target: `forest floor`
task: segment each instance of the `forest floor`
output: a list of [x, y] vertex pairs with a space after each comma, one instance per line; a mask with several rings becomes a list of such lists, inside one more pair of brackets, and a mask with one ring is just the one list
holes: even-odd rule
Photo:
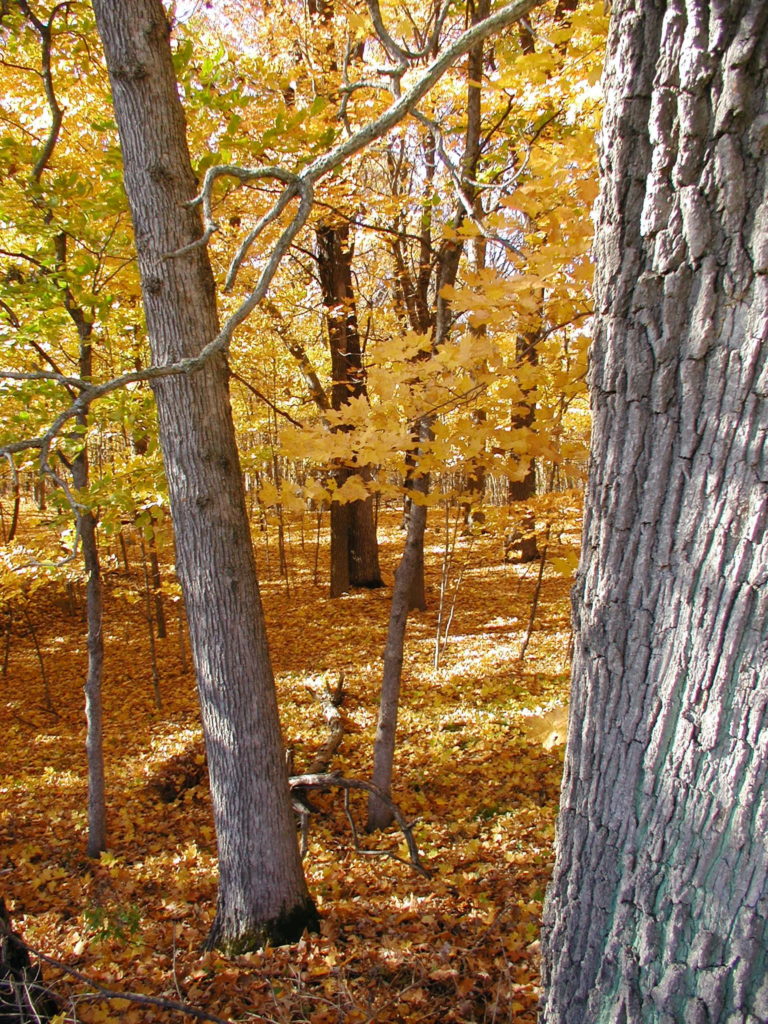
[[[157, 706], [137, 545], [130, 552], [130, 573], [118, 564], [107, 573], [105, 715], [109, 850], [98, 862], [85, 857], [86, 795], [82, 689], [85, 665], [84, 623], [79, 595], [46, 585], [31, 597], [25, 618], [16, 605], [0, 695], [0, 889], [15, 929], [34, 947], [79, 973], [44, 964], [45, 979], [62, 999], [60, 1022], [152, 1022], [192, 1019], [157, 1007], [105, 997], [80, 977], [109, 990], [186, 1002], [222, 1020], [325, 1024], [475, 1022], [533, 1024], [538, 996], [538, 939], [542, 902], [551, 867], [568, 683], [570, 575], [559, 575], [577, 548], [578, 498], [561, 495], [525, 658], [520, 661], [540, 566], [505, 563], [501, 524], [473, 540], [456, 539], [449, 589], [460, 579], [448, 644], [435, 670], [434, 653], [446, 527], [435, 509], [427, 536], [428, 610], [409, 619], [393, 797], [409, 820], [418, 818], [414, 833], [429, 879], [396, 860], [356, 852], [339, 794], [312, 795], [323, 811], [312, 817], [305, 871], [322, 919], [322, 931], [292, 947], [273, 948], [229, 959], [200, 951], [216, 909], [215, 843], [188, 647], [170, 600], [168, 638], [157, 642]], [[285, 740], [294, 752], [295, 772], [309, 764], [327, 734], [311, 681], [345, 672], [344, 739], [332, 766], [350, 777], [369, 779], [391, 583], [403, 539], [392, 512], [379, 524], [386, 589], [356, 592], [331, 602], [326, 593], [327, 536], [322, 533], [316, 574], [313, 523], [292, 523], [287, 546], [288, 580], [279, 575], [275, 532], [254, 531]], [[380, 838], [362, 834], [363, 800], [356, 808], [362, 845], [406, 855], [403, 838], [395, 828]]]

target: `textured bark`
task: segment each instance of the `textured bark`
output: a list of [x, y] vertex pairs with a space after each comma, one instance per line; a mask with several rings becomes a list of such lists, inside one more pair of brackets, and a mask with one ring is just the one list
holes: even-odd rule
[[[326, 316], [332, 368], [331, 407], [338, 411], [352, 399], [366, 397], [366, 383], [352, 277], [352, 252], [349, 242], [349, 228], [347, 224], [324, 224], [317, 227], [318, 268]], [[343, 505], [332, 501], [330, 522], [331, 538], [331, 564], [330, 597], [339, 596], [353, 586], [376, 588], [382, 586], [372, 498]], [[342, 467], [336, 475], [340, 486], [351, 472]]]
[[[305, 926], [315, 926], [316, 916], [304, 882], [290, 802], [277, 709], [228, 392], [226, 359], [219, 354], [195, 374], [164, 379], [154, 387], [177, 548], [176, 562], [183, 589], [199, 691], [219, 855], [220, 889], [217, 915], [209, 941], [229, 951], [242, 951], [270, 941], [277, 943], [298, 938]], [[123, 153], [125, 183], [133, 218], [153, 362], [160, 365], [197, 354], [218, 332], [214, 284], [205, 249], [199, 247], [177, 258], [168, 256], [202, 235], [199, 213], [187, 205], [197, 190], [187, 150], [184, 119], [173, 72], [166, 19], [160, 0], [94, 0], [97, 23], [105, 47]]]
[[597, 243], [597, 328], [591, 367], [594, 421], [583, 557], [575, 593], [575, 655], [570, 727], [554, 875], [545, 912], [543, 1021], [547, 1024], [709, 1024], [758, 1024], [768, 1019], [768, 728], [768, 594], [766, 590], [768, 487], [768, 6], [764, 0], [617, 0], [609, 43]]

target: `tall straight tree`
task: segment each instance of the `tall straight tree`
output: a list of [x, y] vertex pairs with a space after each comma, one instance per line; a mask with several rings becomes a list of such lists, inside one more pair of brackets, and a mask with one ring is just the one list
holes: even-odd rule
[[545, 912], [542, 1022], [549, 1024], [760, 1022], [768, 1018], [768, 596], [768, 4], [761, 0], [615, 0], [606, 71], [607, 102], [602, 139], [602, 189], [598, 215], [596, 325], [591, 374], [594, 432], [582, 561], [575, 596], [575, 653], [570, 732], [557, 841], [557, 862]]
[[[270, 664], [228, 392], [228, 371], [225, 356], [218, 353], [196, 372], [164, 378], [154, 386], [176, 541], [177, 567], [184, 592], [200, 697], [218, 846], [220, 881], [218, 909], [209, 942], [232, 952], [295, 939], [318, 920], [304, 882], [289, 795], [274, 683]], [[200, 210], [189, 205], [198, 190], [187, 147], [185, 122], [172, 64], [168, 23], [161, 0], [94, 0], [94, 10], [105, 51], [124, 160], [124, 179], [133, 219], [152, 358], [160, 366], [198, 355], [218, 333], [215, 285], [206, 250], [202, 246], [171, 256], [202, 236]]]
[[[316, 230], [318, 271], [326, 314], [326, 321], [331, 359], [331, 408], [341, 411], [352, 399], [367, 398], [366, 377], [354, 292], [352, 266], [353, 251], [349, 236], [349, 224], [341, 223], [321, 223]], [[377, 536], [373, 497], [347, 503], [331, 502], [331, 552], [330, 595], [335, 598], [348, 591], [351, 586], [377, 588], [383, 585], [379, 564]], [[352, 470], [339, 465], [334, 475], [340, 487], [351, 474]], [[365, 467], [358, 471], [367, 477], [370, 470]]]

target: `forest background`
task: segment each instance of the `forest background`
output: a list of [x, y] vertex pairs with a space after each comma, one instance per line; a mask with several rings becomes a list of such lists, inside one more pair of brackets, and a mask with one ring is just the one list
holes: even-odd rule
[[[368, 778], [389, 592], [374, 586], [393, 577], [404, 497], [431, 509], [424, 558], [425, 585], [409, 595], [419, 614], [409, 640], [394, 793], [408, 817], [423, 816], [415, 832], [430, 879], [356, 854], [340, 808], [325, 797], [323, 824], [313, 825], [305, 869], [323, 919], [322, 936], [286, 953], [271, 949], [232, 960], [198, 952], [214, 905], [214, 852], [180, 591], [175, 579], [166, 494], [150, 390], [139, 379], [150, 362], [106, 73], [89, 7], [75, 3], [40, 9], [22, 2], [3, 9], [2, 265], [3, 435], [6, 457], [3, 511], [3, 676], [7, 690], [5, 897], [29, 941], [84, 969], [101, 984], [196, 1001], [224, 1017], [257, 1007], [266, 1019], [531, 1019], [537, 995], [537, 922], [549, 861], [559, 761], [549, 748], [561, 737], [567, 684], [569, 578], [577, 560], [578, 494], [589, 431], [584, 379], [590, 308], [590, 205], [596, 193], [594, 146], [605, 22], [601, 5], [548, 5], [455, 65], [410, 118], [319, 184], [312, 214], [277, 268], [270, 292], [235, 335], [229, 350], [231, 392], [286, 735], [299, 770], [310, 764], [326, 733], [307, 690], [345, 670], [345, 741], [332, 766]], [[196, 172], [231, 164], [298, 169], [383, 110], [389, 97], [371, 84], [387, 48], [363, 9], [296, 5], [226, 17], [213, 8], [179, 11], [172, 38]], [[274, 177], [217, 184], [210, 209], [210, 246], [226, 316], [249, 291], [283, 225], [270, 217]], [[98, 558], [105, 584], [106, 807], [99, 861], [82, 857], [95, 820], [86, 810], [82, 713], [76, 696], [84, 668], [82, 551]], [[383, 7], [380, 15], [412, 55], [404, 80], [484, 11], [459, 6], [446, 11]], [[67, 1013], [84, 1020], [145, 1018], [143, 1009], [88, 998], [72, 978]], [[355, 521], [377, 525], [383, 550], [356, 544]], [[89, 725], [99, 724], [101, 683], [89, 675]], [[72, 405], [84, 382], [104, 387], [97, 401]], [[242, 243], [261, 230], [257, 255]]]

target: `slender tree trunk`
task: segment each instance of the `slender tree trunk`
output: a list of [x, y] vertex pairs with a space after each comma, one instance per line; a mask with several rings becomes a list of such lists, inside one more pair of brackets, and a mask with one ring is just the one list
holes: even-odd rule
[[427, 606], [424, 555], [423, 542], [426, 526], [426, 515], [424, 524], [416, 523], [415, 533], [412, 532], [412, 523], [413, 515], [416, 505], [411, 498], [409, 489], [408, 496], [406, 500], [404, 518], [406, 530], [406, 546], [412, 536], [417, 539], [413, 541], [418, 546], [408, 563], [412, 562], [412, 570], [409, 570], [408, 599], [408, 611], [425, 611]]
[[[105, 771], [103, 748], [103, 711], [102, 692], [104, 649], [102, 628], [103, 618], [103, 591], [96, 533], [96, 519], [90, 511], [78, 515], [78, 524], [86, 576], [86, 604], [88, 667], [85, 685], [86, 749], [88, 772], [88, 827], [87, 856], [97, 858], [107, 847]], [[77, 481], [77, 474], [73, 473], [75, 486], [80, 487]]]
[[[395, 579], [384, 659], [379, 715], [374, 747], [374, 763], [372, 781], [388, 796], [391, 792], [406, 625], [409, 609], [426, 609], [424, 570], [424, 539], [427, 517], [427, 506], [411, 501], [407, 517], [408, 527], [405, 548]], [[467, 126], [462, 164], [462, 183], [468, 203], [474, 203], [474, 179], [481, 148], [481, 92], [483, 44], [479, 43], [468, 52]], [[433, 350], [438, 350], [450, 333], [450, 305], [442, 290], [455, 284], [463, 251], [462, 243], [451, 239], [442, 243], [437, 260]], [[371, 831], [386, 827], [392, 820], [391, 811], [372, 794], [369, 800], [367, 828]], [[433, 417], [425, 416], [418, 423], [419, 449], [432, 438]], [[414, 477], [412, 490], [427, 495], [430, 485], [429, 474]], [[473, 23], [483, 19], [489, 8], [488, 0], [480, 0], [472, 15]], [[457, 213], [455, 227], [461, 226], [467, 215], [462, 204]]]
[[[535, 561], [540, 557], [536, 535], [536, 522], [529, 508], [523, 515], [520, 528], [513, 537], [511, 546], [517, 548], [517, 559], [523, 563]], [[511, 504], [520, 504], [529, 502], [536, 494], [536, 467], [535, 460], [531, 458], [526, 474], [520, 479], [510, 479], [508, 483], [508, 499]], [[538, 354], [537, 345], [539, 338], [539, 332], [531, 332], [516, 338], [516, 355], [520, 364], [525, 363], [534, 366], [538, 364]], [[536, 410], [536, 402], [529, 398], [526, 402], [524, 408], [513, 415], [511, 425], [513, 429], [531, 428], [535, 422]]]
[[[270, 664], [229, 397], [227, 360], [219, 353], [197, 373], [164, 379], [155, 386], [161, 440], [177, 547], [177, 566], [185, 599], [206, 744], [218, 846], [220, 881], [218, 911], [208, 942], [232, 952], [298, 939], [305, 927], [316, 927], [317, 917], [303, 877], [289, 795], [274, 683]], [[176, 257], [167, 256], [202, 236], [199, 211], [188, 206], [197, 191], [186, 144], [186, 131], [171, 59], [168, 24], [161, 0], [94, 0], [97, 23], [105, 48], [123, 154], [125, 186], [131, 206], [153, 362], [160, 365], [199, 353], [218, 333], [214, 278], [203, 246]]]
[[4, 543], [10, 543], [15, 539], [18, 527], [21, 501], [20, 483], [17, 469], [12, 455], [8, 455], [7, 458], [11, 474], [13, 490], [13, 507], [10, 524], [6, 535], [4, 539]]
[[[427, 515], [427, 506], [413, 503], [410, 512], [407, 537], [403, 555], [395, 576], [385, 650], [378, 722], [374, 745], [374, 766], [371, 781], [388, 796], [391, 791], [406, 627], [410, 604], [409, 600], [413, 579], [418, 575], [420, 560], [423, 556], [423, 541]], [[372, 831], [384, 828], [392, 821], [392, 810], [370, 793], [368, 808], [367, 830]]]
[[161, 588], [162, 584], [156, 537], [154, 531], [156, 521], [154, 517], [152, 521], [153, 532], [148, 541], [148, 550], [150, 570], [149, 577], [152, 589], [155, 621], [158, 639], [167, 639], [167, 628]]
[[[77, 513], [77, 529], [81, 542], [86, 580], [86, 610], [88, 665], [85, 685], [86, 749], [88, 780], [88, 835], [86, 852], [89, 857], [98, 858], [107, 847], [106, 791], [103, 743], [103, 705], [102, 692], [104, 653], [103, 630], [103, 589], [97, 537], [97, 522], [93, 511], [81, 508]], [[83, 318], [78, 326], [80, 338], [80, 374], [83, 380], [90, 379], [92, 371], [92, 323]], [[89, 485], [88, 453], [85, 444], [73, 461], [71, 469], [73, 483], [78, 492], [86, 493]], [[79, 425], [86, 430], [88, 412], [87, 408], [78, 418]]]
[[756, 1024], [768, 1020], [768, 729], [768, 320], [768, 5], [762, 0], [615, 0], [606, 67], [607, 102], [602, 131], [602, 194], [598, 211], [596, 331], [591, 368], [594, 424], [583, 555], [575, 596], [575, 655], [569, 735], [554, 874], [545, 911], [542, 1021], [546, 1024]]
[[[102, 694], [104, 653], [103, 630], [103, 589], [97, 535], [97, 518], [89, 508], [77, 507], [75, 511], [77, 530], [81, 541], [86, 579], [86, 612], [88, 665], [85, 685], [86, 751], [88, 778], [88, 828], [87, 855], [97, 859], [107, 847], [106, 792], [103, 740], [103, 699]], [[82, 380], [91, 380], [93, 370], [93, 321], [76, 301], [66, 285], [63, 290], [64, 305], [77, 331], [79, 342], [79, 373]], [[70, 469], [75, 490], [85, 495], [89, 487], [89, 457], [86, 438], [89, 410], [86, 406], [78, 415], [77, 422], [82, 431], [83, 446], [72, 462]], [[67, 262], [67, 235], [61, 232], [55, 239], [57, 265], [63, 269]]]

